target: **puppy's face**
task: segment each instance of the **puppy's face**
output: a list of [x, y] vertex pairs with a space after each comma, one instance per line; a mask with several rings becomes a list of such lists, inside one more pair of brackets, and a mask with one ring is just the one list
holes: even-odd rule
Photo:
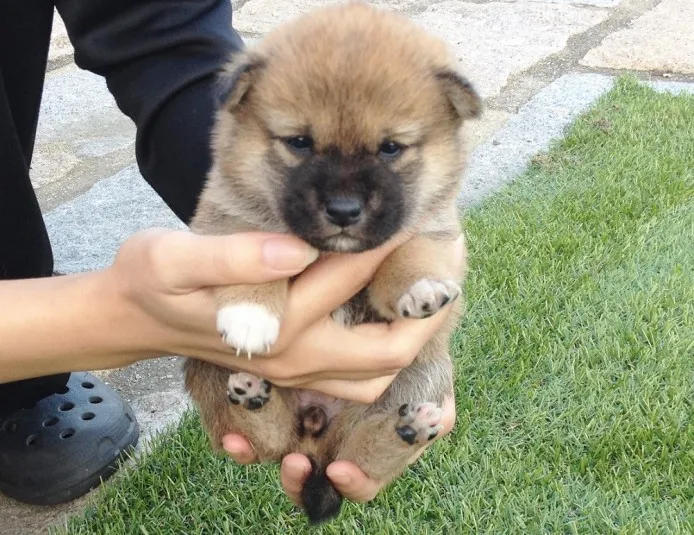
[[241, 199], [256, 211], [261, 204], [289, 230], [322, 251], [356, 252], [375, 247], [420, 218], [424, 212], [451, 202], [457, 192], [461, 167], [461, 148], [458, 134], [462, 119], [477, 115], [480, 101], [468, 83], [454, 71], [444, 45], [400, 16], [356, 4], [323, 9], [274, 31], [255, 49], [236, 59], [228, 80], [226, 101], [216, 132], [216, 150], [220, 175]]

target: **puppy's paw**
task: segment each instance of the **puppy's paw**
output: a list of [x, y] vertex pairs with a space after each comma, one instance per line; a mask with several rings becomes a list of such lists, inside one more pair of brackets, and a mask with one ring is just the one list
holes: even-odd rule
[[260, 408], [269, 400], [271, 388], [271, 383], [265, 380], [244, 372], [230, 373], [227, 385], [227, 392], [229, 401], [235, 405], [241, 405], [249, 410], [255, 410]]
[[239, 304], [226, 306], [220, 309], [217, 314], [217, 328], [225, 343], [237, 349], [237, 355], [242, 353], [247, 354], [250, 359], [253, 354], [268, 352], [271, 346], [276, 342], [280, 328], [280, 322], [278, 317], [268, 311], [264, 306], [251, 303], [243, 303]]
[[439, 423], [442, 415], [442, 409], [438, 407], [433, 403], [421, 403], [416, 405], [412, 404], [404, 404], [399, 409], [400, 418], [396, 426], [395, 430], [399, 437], [410, 445], [429, 441], [436, 437], [443, 426]]
[[441, 308], [448, 303], [458, 298], [461, 292], [460, 288], [456, 282], [452, 280], [421, 279], [410, 287], [406, 293], [399, 298], [397, 305], [397, 311], [401, 317], [420, 318], [426, 318], [434, 314]]

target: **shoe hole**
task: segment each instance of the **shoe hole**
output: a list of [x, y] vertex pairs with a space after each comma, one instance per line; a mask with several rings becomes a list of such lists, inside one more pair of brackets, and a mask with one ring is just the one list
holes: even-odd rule
[[59, 408], [60, 411], [65, 412], [71, 410], [73, 407], [74, 409], [74, 404], [70, 402], [66, 402], [66, 403], [61, 404]]
[[32, 434], [27, 437], [26, 441], [26, 445], [29, 446], [33, 446], [37, 444], [38, 442], [38, 435], [36, 434]]
[[17, 422], [13, 421], [10, 420], [5, 422], [2, 427], [2, 430], [8, 433], [11, 433], [16, 431], [18, 427], [18, 426]]
[[103, 400], [104, 399], [98, 396], [93, 396], [89, 398], [89, 402], [93, 404], [97, 404], [102, 402]]
[[67, 429], [62, 431], [61, 430], [60, 437], [62, 439], [66, 439], [71, 437], [75, 434], [75, 430], [73, 429]]
[[41, 424], [45, 427], [48, 427], [53, 426], [59, 422], [58, 418], [54, 417], [51, 417], [47, 419]]
[[94, 384], [90, 382], [86, 381], [81, 383], [81, 386], [86, 389], [90, 389], [94, 388]]
[[83, 420], [92, 420], [95, 416], [95, 414], [91, 412], [87, 412], [83, 414], [82, 413], [81, 418]]
[[65, 386], [55, 392], [57, 394], [65, 394], [70, 391], [68, 386]]

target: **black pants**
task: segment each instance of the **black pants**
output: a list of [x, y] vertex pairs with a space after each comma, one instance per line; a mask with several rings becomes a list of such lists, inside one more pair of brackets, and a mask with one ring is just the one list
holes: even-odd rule
[[[54, 267], [51, 245], [29, 176], [50, 40], [54, 5], [60, 12], [75, 50], [75, 62], [79, 67], [103, 76], [121, 111], [130, 117], [137, 126], [136, 155], [141, 173], [177, 216], [186, 223], [190, 220], [209, 165], [209, 135], [216, 103], [214, 96], [215, 73], [231, 54], [244, 45], [231, 26], [230, 0], [162, 1], [154, 0], [4, 0], [0, 4], [0, 280], [51, 276]], [[70, 374], [61, 374], [0, 385], [0, 417], [63, 388]]]

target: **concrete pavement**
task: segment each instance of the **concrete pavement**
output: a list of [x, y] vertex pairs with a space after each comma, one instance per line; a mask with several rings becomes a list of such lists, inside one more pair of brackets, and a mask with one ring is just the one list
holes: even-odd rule
[[[448, 41], [486, 102], [483, 118], [469, 125], [471, 160], [460, 202], [463, 209], [487, 196], [522, 171], [531, 157], [563, 133], [563, 128], [612, 85], [614, 75], [629, 69], [646, 81], [678, 81], [686, 91], [694, 80], [694, 39], [689, 21], [694, 20], [694, 3], [690, 0], [547, 0], [469, 1], [377, 0], [371, 3], [406, 13]], [[54, 31], [31, 177], [45, 215], [55, 251], [56, 268], [69, 273], [107, 266], [121, 242], [134, 231], [153, 225], [176, 227], [182, 225], [139, 175], [134, 156], [134, 126], [120, 113], [101, 78], [75, 67], [66, 30], [58, 18]], [[182, 392], [178, 358], [161, 359], [99, 374], [132, 402], [146, 435], [177, 419], [187, 402]], [[315, 0], [234, 0], [234, 25], [247, 40], [261, 38], [272, 26], [325, 1]], [[3, 519], [3, 533], [14, 535], [45, 532], [46, 526], [63, 520], [66, 515], [81, 509], [86, 500], [55, 508], [27, 507], [0, 496], [0, 515]]]

